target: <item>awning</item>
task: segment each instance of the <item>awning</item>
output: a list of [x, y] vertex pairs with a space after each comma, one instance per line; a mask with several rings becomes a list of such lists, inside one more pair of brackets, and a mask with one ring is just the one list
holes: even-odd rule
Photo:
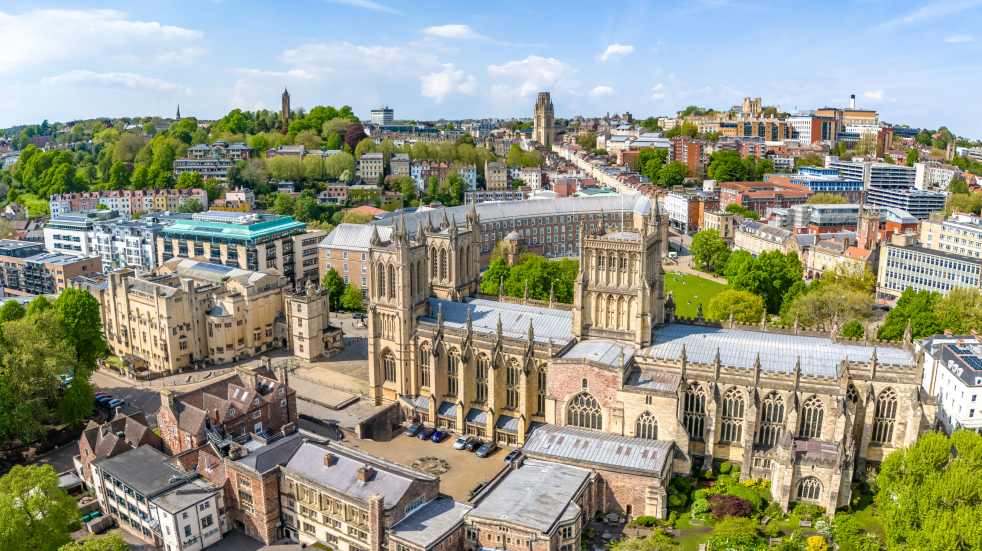
[[442, 402], [438, 408], [437, 415], [440, 417], [452, 419], [456, 419], [457, 406], [455, 404], [448, 402]]
[[505, 415], [501, 415], [498, 419], [495, 426], [497, 430], [508, 433], [515, 434], [517, 435], [518, 431], [518, 420], [517, 418]]
[[399, 400], [405, 405], [417, 411], [425, 412], [429, 412], [430, 403], [429, 398], [425, 396], [418, 396], [414, 397], [405, 395], [400, 395]]
[[475, 408], [471, 408], [468, 412], [466, 416], [466, 423], [479, 425], [486, 426], [488, 418], [488, 412]]

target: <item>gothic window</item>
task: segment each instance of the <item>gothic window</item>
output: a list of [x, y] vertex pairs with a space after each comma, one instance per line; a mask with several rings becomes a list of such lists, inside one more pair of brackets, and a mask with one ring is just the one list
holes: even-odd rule
[[389, 264], [388, 269], [388, 296], [390, 299], [395, 298], [396, 291], [395, 278], [395, 270], [393, 266]]
[[378, 298], [384, 298], [385, 294], [385, 277], [384, 266], [380, 264], [377, 268], [376, 273], [376, 293]]
[[430, 387], [430, 354], [429, 347], [425, 344], [420, 347], [418, 360], [420, 380], [420, 386], [425, 387]]
[[459, 365], [460, 359], [456, 350], [451, 350], [447, 357], [447, 393], [448, 397], [455, 397], [458, 395], [459, 373]]
[[655, 440], [657, 439], [657, 421], [653, 414], [646, 411], [637, 418], [635, 430], [635, 437], [640, 438]]
[[598, 269], [600, 270], [604, 270], [605, 268], [605, 256], [601, 255], [597, 257], [598, 263]]
[[544, 415], [546, 396], [546, 371], [544, 366], [539, 367], [538, 375], [537, 400], [536, 415]]
[[417, 275], [417, 293], [421, 295], [424, 291], [425, 287], [424, 280], [425, 282], [425, 262], [420, 262], [417, 266], [418, 270]]
[[490, 365], [490, 361], [486, 355], [482, 354], [477, 357], [476, 364], [476, 396], [475, 401], [481, 403], [487, 402], [488, 392], [488, 376]]
[[822, 490], [822, 484], [816, 477], [807, 477], [800, 480], [797, 487], [797, 496], [799, 500], [808, 501], [817, 501], [820, 499]]
[[739, 443], [742, 435], [742, 431], [744, 408], [744, 403], [742, 392], [736, 388], [730, 388], [725, 394], [722, 401], [720, 436], [720, 443]]
[[441, 248], [439, 253], [440, 259], [440, 280], [446, 280], [448, 276], [447, 251]]
[[519, 404], [520, 367], [516, 361], [512, 360], [508, 365], [506, 376], [506, 407], [512, 409], [516, 409]]
[[799, 437], [804, 438], [820, 438], [824, 413], [824, 404], [817, 396], [812, 396], [803, 403], [799, 428]]
[[683, 409], [683, 422], [691, 440], [696, 441], [703, 441], [704, 437], [704, 432], [706, 412], [705, 406], [706, 402], [706, 395], [704, 389], [696, 383], [692, 383], [687, 389], [685, 395]]
[[384, 380], [387, 382], [396, 382], [396, 362], [392, 353], [387, 351], [383, 356], [383, 368]]
[[856, 388], [853, 383], [849, 383], [847, 390], [846, 396], [848, 401], [854, 404], [858, 402], [859, 397], [858, 392]]
[[416, 272], [415, 265], [410, 264], [409, 269], [409, 289], [410, 295], [414, 295], [416, 292]]
[[436, 279], [438, 275], [438, 255], [436, 249], [432, 249], [430, 256], [430, 279]]
[[897, 395], [893, 389], [887, 388], [880, 393], [877, 399], [874, 412], [874, 421], [871, 442], [875, 444], [891, 444], [893, 437], [893, 433], [897, 409]]
[[784, 405], [782, 397], [776, 392], [772, 391], [766, 396], [762, 402], [761, 415], [761, 422], [757, 439], [757, 444], [765, 448], [770, 448], [775, 446], [781, 435], [783, 430], [784, 418]]
[[606, 302], [607, 302], [606, 322], [605, 325], [608, 328], [613, 328], [615, 323], [614, 319], [615, 313], [615, 301], [612, 297], [608, 297]]
[[567, 409], [567, 424], [572, 426], [598, 430], [602, 430], [602, 413], [598, 401], [588, 393], [584, 392], [574, 397], [571, 401]]

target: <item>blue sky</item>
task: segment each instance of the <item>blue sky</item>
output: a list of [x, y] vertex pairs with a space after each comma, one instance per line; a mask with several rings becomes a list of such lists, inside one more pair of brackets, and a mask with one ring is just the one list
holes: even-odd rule
[[551, 90], [558, 116], [630, 111], [637, 116], [668, 114], [689, 104], [722, 107], [738, 104], [744, 95], [762, 96], [765, 104], [789, 110], [845, 104], [854, 92], [859, 106], [879, 109], [883, 120], [927, 127], [946, 125], [959, 134], [982, 138], [982, 0], [855, 1], [787, 1], [742, 0], [581, 2], [322, 0], [65, 3], [0, 0], [0, 98], [0, 126], [98, 116], [171, 115], [179, 102], [183, 114], [215, 119], [234, 107], [277, 109], [283, 86], [290, 88], [294, 106], [349, 104], [366, 119], [370, 108], [385, 103], [395, 108], [397, 118], [530, 116], [536, 90]]

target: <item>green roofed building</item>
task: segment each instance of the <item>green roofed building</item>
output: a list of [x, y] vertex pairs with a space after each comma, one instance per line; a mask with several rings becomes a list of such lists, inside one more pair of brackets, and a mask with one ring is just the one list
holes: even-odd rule
[[308, 231], [305, 223], [296, 221], [292, 217], [266, 214], [217, 211], [209, 211], [188, 216], [175, 217], [173, 224], [163, 229], [157, 239], [158, 264], [173, 258], [187, 258], [260, 272], [283, 275], [295, 285], [301, 284], [306, 280], [319, 280], [318, 243], [326, 234], [318, 230]]

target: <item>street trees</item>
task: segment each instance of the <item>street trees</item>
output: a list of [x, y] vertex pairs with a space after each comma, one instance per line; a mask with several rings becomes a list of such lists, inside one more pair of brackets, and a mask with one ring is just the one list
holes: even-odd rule
[[0, 479], [0, 549], [7, 551], [53, 551], [70, 542], [70, 536], [73, 526], [77, 525], [78, 509], [76, 501], [58, 487], [58, 475], [50, 465], [16, 466]]
[[703, 271], [714, 273], [721, 273], [730, 257], [730, 250], [728, 245], [716, 229], [697, 231], [692, 240], [691, 251], [695, 267]]
[[359, 311], [364, 309], [362, 293], [360, 289], [353, 284], [348, 284], [345, 288], [340, 300], [340, 303], [343, 308], [350, 311]]
[[342, 295], [345, 291], [345, 284], [343, 279], [340, 275], [334, 268], [330, 268], [322, 278], [321, 286], [330, 293], [330, 297], [332, 309], [336, 309], [341, 306], [341, 301]]

